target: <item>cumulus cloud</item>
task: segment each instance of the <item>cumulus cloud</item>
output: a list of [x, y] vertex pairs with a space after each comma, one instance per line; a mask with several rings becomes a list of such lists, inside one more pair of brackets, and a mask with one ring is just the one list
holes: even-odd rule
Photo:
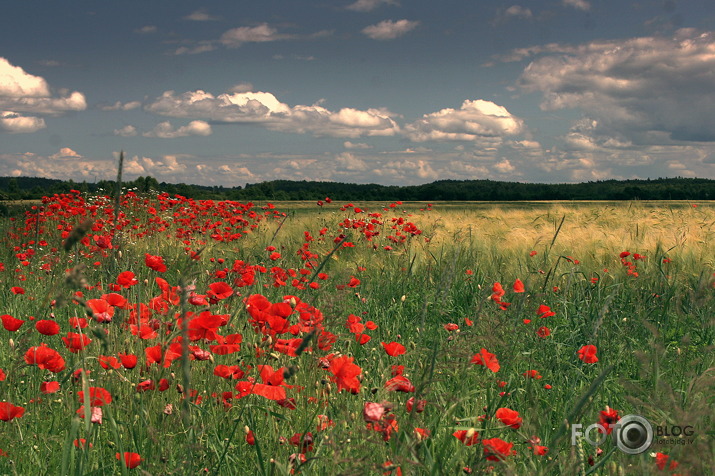
[[373, 147], [368, 144], [364, 143], [354, 143], [350, 141], [344, 141], [343, 146], [347, 149], [369, 149]]
[[658, 37], [644, 37], [625, 40], [592, 42], [575, 48], [569, 54], [547, 54], [534, 60], [522, 73], [519, 84], [524, 91], [543, 93], [542, 110], [577, 109], [596, 124], [588, 130], [590, 137], [611, 135], [618, 138], [619, 142], [638, 144], [667, 144], [676, 141], [715, 141], [715, 133], [710, 124], [712, 111], [715, 107], [715, 35], [711, 32], [701, 33], [691, 29], [678, 30], [672, 38]]
[[584, 0], [562, 0], [562, 4], [565, 6], [575, 8], [581, 10], [586, 11], [590, 10], [591, 5], [588, 1]]
[[504, 15], [508, 17], [512, 17], [523, 18], [527, 19], [532, 17], [532, 11], [528, 8], [517, 5], [513, 5], [505, 10]]
[[394, 39], [403, 35], [414, 29], [419, 25], [420, 21], [412, 21], [404, 19], [398, 21], [386, 20], [377, 24], [366, 27], [362, 30], [363, 34], [374, 40], [387, 40]]
[[311, 133], [317, 136], [350, 137], [394, 135], [399, 129], [390, 112], [383, 109], [369, 109], [364, 111], [351, 108], [344, 108], [336, 112], [331, 111], [317, 104], [290, 106], [279, 101], [271, 92], [230, 92], [216, 95], [200, 90], [177, 94], [173, 91], [167, 91], [160, 97], [146, 107], [147, 111], [170, 117], [192, 117], [227, 123], [245, 123], [260, 124], [272, 130], [299, 133]]
[[355, 11], [364, 12], [372, 11], [373, 10], [384, 4], [387, 5], [400, 5], [396, 0], [358, 0], [344, 8]]
[[169, 121], [162, 122], [156, 125], [152, 131], [143, 133], [143, 137], [164, 138], [172, 138], [192, 136], [207, 136], [212, 134], [211, 126], [206, 121], [196, 120], [191, 122], [187, 125], [174, 129], [174, 128]]
[[31, 133], [46, 128], [46, 125], [44, 119], [30, 116], [23, 116], [17, 113], [10, 111], [0, 111], [0, 128], [11, 133]]
[[465, 100], [460, 109], [446, 108], [434, 113], [426, 114], [419, 120], [405, 126], [405, 134], [413, 141], [420, 141], [435, 140], [439, 141], [450, 140], [473, 141], [483, 138], [509, 136], [521, 133], [525, 129], [523, 120], [512, 115], [507, 109], [492, 102], [480, 99], [478, 100]]
[[131, 125], [127, 125], [119, 129], [115, 129], [113, 133], [117, 136], [128, 137], [132, 137], [137, 135], [137, 128]]
[[144, 34], [149, 34], [154, 33], [158, 30], [156, 26], [152, 25], [147, 25], [142, 27], [135, 30], [133, 30], [137, 33]]
[[219, 41], [225, 46], [232, 48], [236, 48], [241, 46], [246, 43], [269, 42], [287, 39], [292, 37], [289, 35], [279, 33], [277, 29], [268, 25], [266, 22], [262, 24], [254, 27], [239, 27], [224, 32]]
[[6, 58], [0, 57], [0, 98], [16, 98], [18, 99], [30, 97], [42, 98], [50, 95], [49, 86], [43, 78], [26, 73], [22, 68], [11, 64]]
[[85, 98], [82, 93], [65, 91], [58, 97], [53, 97], [51, 89], [45, 79], [25, 72], [21, 67], [13, 65], [5, 58], [0, 57], [0, 112], [0, 128], [12, 133], [29, 133], [45, 128], [46, 124], [43, 118], [22, 114], [27, 113], [38, 115], [59, 115], [66, 112], [83, 110], [87, 107]]
[[214, 16], [208, 14], [205, 9], [199, 9], [184, 17], [184, 19], [192, 21], [198, 21], [202, 22], [207, 21], [214, 21], [219, 19], [218, 17]]
[[80, 159], [83, 157], [79, 153], [68, 147], [63, 147], [56, 153], [49, 156], [48, 158], [53, 160], [60, 159]]
[[121, 101], [117, 101], [111, 105], [106, 105], [100, 106], [100, 109], [104, 111], [111, 111], [116, 110], [125, 111], [135, 109], [141, 106], [141, 101], [130, 101], [126, 103], [122, 103]]

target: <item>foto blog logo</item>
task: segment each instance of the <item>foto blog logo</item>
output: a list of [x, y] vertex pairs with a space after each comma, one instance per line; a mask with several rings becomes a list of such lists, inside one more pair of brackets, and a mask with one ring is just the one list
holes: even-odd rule
[[[691, 426], [656, 426], [655, 430], [648, 420], [638, 415], [625, 415], [617, 423], [609, 425], [611, 432], [612, 438], [618, 449], [627, 454], [635, 455], [643, 453], [652, 445], [655, 435], [659, 444], [688, 444], [693, 442], [693, 438], [684, 438], [693, 436], [695, 429]], [[587, 426], [582, 432], [583, 425], [574, 423], [571, 427], [571, 444], [576, 446], [578, 437], [582, 437], [593, 446], [598, 446], [604, 443], [608, 437], [608, 430], [598, 422]], [[592, 439], [592, 435], [595, 429], [599, 430], [596, 439]]]
[[[651, 424], [643, 417], [636, 415], [626, 415], [614, 424], [610, 425], [613, 441], [622, 452], [634, 455], [643, 453], [651, 446], [654, 434]], [[571, 444], [576, 446], [578, 437], [583, 437], [587, 442], [593, 446], [598, 446], [603, 444], [608, 437], [608, 432], [606, 428], [599, 423], [595, 423], [586, 427], [585, 431], [581, 431], [583, 425], [574, 423], [571, 427]], [[597, 437], [594, 441], [591, 436], [594, 429], [598, 429]]]

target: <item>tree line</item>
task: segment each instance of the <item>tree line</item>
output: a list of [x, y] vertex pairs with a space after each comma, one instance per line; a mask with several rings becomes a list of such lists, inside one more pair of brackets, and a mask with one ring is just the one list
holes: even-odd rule
[[[246, 201], [253, 200], [321, 200], [326, 197], [343, 201], [477, 201], [600, 200], [715, 200], [715, 180], [679, 177], [638, 180], [608, 180], [570, 184], [551, 184], [508, 182], [485, 180], [441, 180], [422, 185], [392, 186], [373, 184], [277, 180], [231, 187], [194, 185], [181, 183], [177, 184], [162, 182], [153, 177], [140, 177], [122, 184], [125, 190], [134, 190], [138, 193], [163, 192], [199, 199], [230, 200]], [[115, 181], [103, 180], [94, 183], [80, 182], [33, 177], [0, 177], [0, 200], [25, 200], [77, 190], [83, 192], [112, 194], [116, 186]]]

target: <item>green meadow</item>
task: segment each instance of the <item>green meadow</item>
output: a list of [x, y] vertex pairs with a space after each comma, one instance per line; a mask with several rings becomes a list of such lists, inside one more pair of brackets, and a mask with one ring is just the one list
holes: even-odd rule
[[[389, 203], [285, 202], [246, 204], [127, 193], [118, 204], [111, 198], [74, 193], [51, 197], [1, 220], [0, 288], [0, 474], [288, 475], [625, 474], [712, 474], [715, 470], [713, 421], [715, 398], [715, 202], [479, 202]], [[619, 419], [628, 415], [645, 417], [652, 427], [652, 442], [636, 454], [627, 454], [615, 443]]]

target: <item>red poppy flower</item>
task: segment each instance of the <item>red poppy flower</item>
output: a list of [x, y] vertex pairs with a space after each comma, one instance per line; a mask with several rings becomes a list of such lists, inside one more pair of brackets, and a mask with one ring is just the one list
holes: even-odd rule
[[[101, 387], [90, 387], [89, 390], [90, 402], [90, 406], [95, 407], [99, 407], [112, 402], [112, 397], [110, 393], [105, 389]], [[84, 391], [77, 392], [80, 403], [85, 403]]]
[[83, 349], [91, 343], [91, 339], [85, 334], [83, 334], [68, 332], [66, 337], [61, 338], [70, 352], [77, 353]]
[[384, 342], [380, 342], [386, 353], [390, 356], [398, 356], [404, 354], [406, 350], [404, 345], [396, 342], [392, 342], [388, 344]]
[[48, 382], [42, 382], [40, 385], [40, 389], [41, 393], [46, 394], [50, 394], [58, 392], [60, 390], [60, 386], [59, 382], [55, 381], [52, 381]]
[[597, 351], [597, 347], [594, 345], [585, 345], [580, 349], [578, 351], [579, 358], [585, 363], [595, 363], [599, 361], [596, 355]]
[[362, 371], [361, 367], [353, 363], [353, 357], [341, 356], [331, 360], [328, 370], [332, 375], [331, 380], [337, 384], [339, 391], [346, 390], [354, 394], [357, 394], [360, 388], [360, 382], [358, 378]]
[[481, 365], [486, 367], [490, 370], [495, 373], [500, 370], [500, 365], [497, 358], [496, 358], [495, 354], [489, 353], [486, 349], [482, 348], [480, 353], [474, 355], [470, 362], [477, 365]]
[[525, 288], [523, 282], [519, 279], [517, 278], [513, 285], [513, 291], [516, 293], [523, 293], [525, 292]]
[[116, 283], [124, 288], [128, 288], [137, 284], [138, 284], [138, 281], [135, 277], [134, 273], [130, 271], [124, 271], [118, 275]]
[[508, 408], [499, 408], [495, 414], [496, 418], [500, 420], [503, 424], [510, 427], [514, 429], [519, 429], [522, 423], [522, 418], [519, 417], [519, 412], [515, 411]]
[[132, 369], [136, 366], [137, 362], [137, 356], [132, 354], [128, 354], [122, 353], [120, 352], [118, 355], [122, 365], [123, 366], [127, 369]]
[[115, 456], [117, 460], [121, 460], [127, 468], [131, 469], [135, 468], [140, 465], [142, 459], [138, 453], [130, 452], [124, 452], [122, 456], [120, 453], [116, 453]]
[[44, 335], [50, 336], [58, 334], [60, 330], [59, 324], [53, 320], [40, 320], [35, 323], [35, 327], [38, 332]]
[[507, 457], [516, 454], [516, 451], [512, 449], [514, 443], [508, 443], [498, 438], [493, 438], [481, 441], [484, 447], [484, 453], [487, 460], [494, 461], [502, 461]]
[[550, 329], [548, 327], [542, 326], [536, 332], [536, 333], [539, 337], [544, 338], [548, 337], [551, 333]]
[[112, 356], [106, 356], [100, 355], [98, 359], [101, 367], [105, 369], [110, 369], [108, 368], [117, 369], [122, 365], [117, 358]]
[[416, 400], [415, 401], [415, 397], [411, 397], [405, 402], [405, 407], [408, 413], [410, 413], [414, 410], [417, 413], [422, 413], [425, 409], [428, 401], [424, 399]]
[[394, 391], [406, 393], [415, 392], [415, 387], [408, 378], [402, 375], [398, 375], [388, 380], [385, 384], [385, 388], [389, 391]]
[[167, 267], [164, 261], [163, 257], [154, 255], [147, 254], [146, 252], [145, 257], [145, 265], [151, 269], [161, 273], [167, 272]]
[[621, 417], [618, 411], [607, 406], [605, 410], [600, 411], [599, 418], [599, 424], [603, 426], [606, 430], [606, 434], [611, 434], [613, 430], [611, 426], [618, 422]]
[[459, 327], [457, 324], [453, 323], [449, 323], [442, 326], [446, 329], [445, 330], [452, 332], [450, 331], [455, 331], [459, 329]]
[[234, 293], [233, 289], [225, 282], [216, 282], [209, 285], [210, 290], [207, 294], [218, 300], [222, 300], [227, 298]]
[[0, 367], [0, 382], [5, 380], [6, 379], [6, 375], [4, 371]]
[[65, 369], [65, 361], [58, 352], [46, 346], [43, 342], [40, 346], [29, 348], [24, 355], [24, 359], [27, 364], [36, 365], [41, 369], [45, 369], [54, 373], [58, 373]]
[[479, 435], [473, 427], [468, 430], [458, 430], [453, 433], [453, 436], [459, 440], [467, 446], [471, 446], [479, 442]]
[[92, 313], [92, 317], [99, 323], [107, 322], [111, 322], [113, 316], [115, 311], [114, 307], [109, 304], [105, 299], [91, 299], [86, 301], [87, 306], [91, 309]]
[[7, 402], [0, 402], [0, 420], [5, 421], [11, 421], [12, 419], [22, 417], [24, 414], [25, 410], [23, 407], [17, 406]]
[[[657, 452], [655, 455], [657, 468], [661, 470], [664, 470], [670, 459], [669, 455], [661, 453], [662, 452]], [[674, 470], [679, 464], [679, 463], [671, 459], [669, 469]]]
[[25, 321], [6, 314], [1, 316], [3, 327], [7, 330], [11, 332], [15, 332], [23, 325]]
[[21, 287], [16, 286], [11, 288], [11, 292], [16, 295], [20, 294], [25, 294], [25, 290]]
[[541, 305], [540, 305], [536, 312], [537, 316], [541, 318], [543, 318], [555, 316], [555, 312], [551, 311], [551, 308], [548, 306], [543, 304]]

